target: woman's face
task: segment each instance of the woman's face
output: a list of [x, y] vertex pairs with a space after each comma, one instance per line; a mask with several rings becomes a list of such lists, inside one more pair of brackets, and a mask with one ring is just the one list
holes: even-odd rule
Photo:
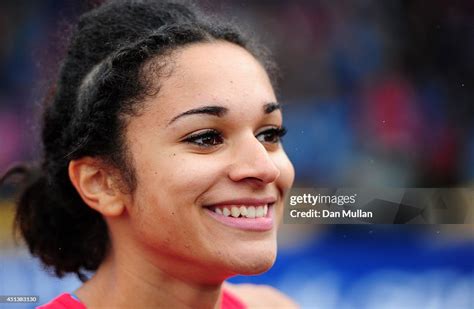
[[207, 281], [220, 280], [234, 274], [255, 274], [266, 270], [273, 264], [276, 254], [276, 229], [282, 215], [284, 196], [293, 183], [294, 170], [279, 141], [282, 116], [267, 74], [255, 58], [242, 48], [228, 42], [216, 42], [190, 45], [174, 53], [171, 75], [160, 80], [160, 93], [147, 101], [143, 112], [130, 120], [126, 130], [126, 139], [136, 172], [137, 186], [130, 203], [126, 207], [132, 242], [150, 253], [157, 266], [173, 271], [185, 265], [191, 267], [197, 280], [204, 274]]

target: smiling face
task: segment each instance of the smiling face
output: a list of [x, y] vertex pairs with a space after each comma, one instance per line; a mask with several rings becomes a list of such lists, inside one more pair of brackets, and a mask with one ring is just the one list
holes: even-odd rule
[[[255, 58], [244, 49], [234, 44], [219, 42], [193, 44], [174, 52], [172, 74], [160, 81], [160, 93], [145, 103], [144, 111], [138, 116], [131, 118], [126, 129], [126, 141], [134, 164], [137, 180], [137, 187], [130, 202], [126, 205], [131, 242], [151, 256], [156, 265], [180, 276], [192, 276], [196, 280], [214, 282], [235, 274], [255, 274], [266, 270], [273, 264], [276, 254], [276, 229], [282, 215], [284, 195], [293, 183], [294, 170], [279, 141], [282, 130], [282, 115], [269, 79], [265, 71]], [[188, 269], [184, 273], [178, 269]]]

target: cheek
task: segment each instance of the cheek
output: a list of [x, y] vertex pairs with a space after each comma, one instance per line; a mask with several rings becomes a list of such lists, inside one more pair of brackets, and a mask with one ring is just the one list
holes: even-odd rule
[[[194, 154], [181, 154], [174, 152], [162, 153], [147, 158], [143, 157], [137, 163], [137, 177], [139, 184], [145, 190], [147, 194], [155, 194], [159, 191], [165, 191], [170, 197], [179, 198], [175, 201], [181, 200], [184, 196], [195, 195], [204, 190], [213, 183], [220, 171], [220, 168], [215, 161], [202, 158], [198, 155]], [[172, 197], [172, 193], [177, 194]]]
[[222, 175], [222, 168], [217, 161], [194, 154], [173, 154], [171, 160], [163, 160], [153, 168], [156, 175], [156, 179], [149, 179], [150, 182], [159, 183], [162, 188], [165, 189], [166, 193], [177, 202], [184, 199], [189, 203], [191, 198], [195, 203], [198, 196], [210, 188]]
[[138, 183], [135, 193], [135, 199], [131, 209], [131, 219], [135, 237], [138, 241], [159, 251], [175, 256], [198, 256], [203, 253], [194, 245], [203, 241], [199, 239], [201, 223], [195, 221], [200, 217], [199, 199], [221, 176], [221, 169], [215, 160], [206, 160], [196, 155], [171, 153], [170, 155], [158, 155], [145, 161], [143, 156], [136, 164], [136, 170]]
[[183, 222], [191, 218], [199, 208], [200, 197], [222, 178], [222, 168], [216, 160], [207, 159], [195, 154], [187, 154], [172, 153], [168, 154], [159, 154], [146, 160], [144, 156], [136, 164], [136, 169], [138, 184], [135, 194], [136, 198], [134, 205], [141, 213], [135, 213], [140, 218], [141, 225], [145, 224], [148, 226], [156, 224], [157, 220], [162, 221], [170, 230], [177, 227], [167, 225], [178, 225], [183, 226]]

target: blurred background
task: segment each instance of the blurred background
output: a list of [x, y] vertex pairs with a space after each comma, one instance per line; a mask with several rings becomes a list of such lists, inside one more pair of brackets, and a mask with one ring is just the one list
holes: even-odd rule
[[[225, 12], [257, 32], [273, 51], [283, 76], [279, 89], [288, 134], [282, 142], [296, 169], [296, 187], [386, 186], [391, 187], [473, 187], [474, 176], [474, 1], [381, 1], [371, 0], [349, 1], [204, 1], [210, 11]], [[474, 227], [470, 225], [409, 226], [383, 225], [348, 226], [283, 225], [280, 232], [279, 257], [273, 269], [260, 276], [232, 278], [231, 282], [250, 282], [270, 284], [284, 291], [306, 308], [474, 308]], [[38, 114], [58, 71], [70, 29], [79, 15], [99, 1], [17, 0], [0, 2], [0, 172], [15, 162], [36, 159], [40, 152]], [[81, 284], [75, 277], [56, 279], [43, 270], [37, 260], [31, 258], [21, 242], [15, 243], [12, 236], [13, 207], [11, 190], [4, 188], [0, 192], [0, 295], [39, 295], [43, 303], [64, 291], [72, 291]]]

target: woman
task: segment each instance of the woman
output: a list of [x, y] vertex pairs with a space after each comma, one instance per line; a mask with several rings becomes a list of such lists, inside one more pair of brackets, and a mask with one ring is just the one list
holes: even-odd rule
[[[44, 152], [41, 164], [19, 198], [16, 222], [33, 255], [37, 256], [59, 276], [75, 272], [84, 283], [75, 293], [63, 294], [41, 308], [200, 308], [293, 307], [293, 302], [268, 287], [224, 285], [224, 280], [237, 274], [257, 274], [268, 270], [274, 262], [276, 254], [276, 226], [282, 215], [284, 196], [293, 183], [294, 170], [279, 141], [284, 134], [281, 111], [272, 86], [274, 68], [261, 48], [246, 39], [236, 28], [204, 17], [193, 5], [158, 1], [113, 1], [99, 7], [81, 17], [61, 69], [53, 100], [47, 106], [44, 115], [42, 137]], [[89, 280], [83, 271], [94, 271]]]

